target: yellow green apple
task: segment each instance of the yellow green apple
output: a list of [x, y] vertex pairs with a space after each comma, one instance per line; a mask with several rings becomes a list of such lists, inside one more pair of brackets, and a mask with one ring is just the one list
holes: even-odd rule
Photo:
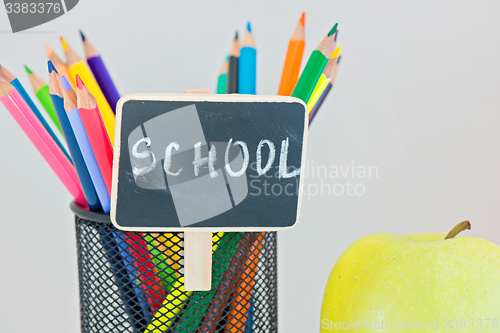
[[483, 239], [472, 237], [454, 236], [471, 225], [465, 221], [455, 227], [449, 234], [425, 234], [399, 235], [388, 233], [379, 233], [364, 237], [352, 244], [341, 256], [331, 271], [324, 293], [320, 321], [320, 333], [350, 330], [358, 332], [379, 332], [383, 329], [400, 330], [406, 332], [500, 332], [500, 246]]

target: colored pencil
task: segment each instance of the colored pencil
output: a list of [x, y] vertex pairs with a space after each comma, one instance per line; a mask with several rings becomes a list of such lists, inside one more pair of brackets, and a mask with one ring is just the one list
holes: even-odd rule
[[180, 257], [179, 253], [173, 251], [172, 248], [173, 244], [180, 242], [178, 238], [180, 237], [175, 234], [171, 233], [158, 234], [160, 233], [152, 233], [151, 235], [153, 239], [154, 244], [164, 255], [167, 262], [170, 266], [175, 272], [179, 272], [180, 268], [180, 264], [179, 263], [182, 258]]
[[40, 102], [46, 111], [52, 121], [62, 135], [62, 130], [59, 123], [55, 110], [50, 97], [48, 85], [42, 80], [39, 76], [32, 72], [32, 70], [25, 66], [26, 71], [34, 92]]
[[254, 306], [255, 300], [253, 296], [253, 290], [249, 293], [251, 293], [250, 304], [247, 319], [245, 323], [244, 333], [252, 333], [253, 325]]
[[96, 100], [110, 140], [114, 145], [115, 122], [115, 116], [106, 99], [102, 91], [90, 70], [84, 62], [68, 45], [65, 40], [61, 36], [61, 42], [66, 54], [67, 64], [70, 76], [74, 83], [76, 84], [76, 75], [78, 74], [85, 83], [87, 87]]
[[158, 275], [163, 286], [167, 291], [171, 292], [175, 279], [176, 281], [176, 276], [173, 270], [169, 265], [167, 260], [164, 255], [157, 246], [152, 237], [151, 234], [145, 234], [145, 241], [146, 239], [148, 249], [152, 257], [153, 262], [158, 271]]
[[335, 24], [333, 27], [312, 53], [295, 87], [291, 96], [299, 98], [307, 104], [319, 78], [321, 75], [335, 47], [335, 35], [338, 24]]
[[[195, 293], [192, 291], [186, 291], [184, 288], [184, 277], [182, 274], [174, 284], [172, 291], [168, 293], [161, 307], [155, 314], [154, 318], [148, 326], [144, 333], [160, 333], [169, 331], [171, 326], [173, 326], [177, 318], [186, 307], [186, 306], [190, 301], [190, 297]], [[226, 242], [222, 241], [224, 233], [213, 233], [213, 242], [212, 251], [215, 253], [218, 248]]]
[[215, 294], [214, 298], [210, 304], [207, 312], [203, 319], [199, 332], [208, 333], [215, 333], [218, 325], [224, 316], [227, 307], [231, 302], [231, 294], [237, 289], [237, 281], [242, 272], [242, 268], [247, 259], [251, 245], [255, 242], [255, 233], [245, 233], [239, 241], [238, 247], [236, 253], [232, 256], [230, 265], [225, 272], [222, 280]]
[[201, 324], [202, 323], [199, 321], [192, 322], [192, 317], [195, 316], [201, 318], [206, 315], [210, 305], [212, 302], [219, 287], [223, 280], [225, 272], [226, 272], [233, 256], [238, 248], [239, 240], [243, 237], [244, 233], [240, 232], [232, 232], [228, 233], [225, 233], [218, 243], [218, 247], [213, 256], [212, 279], [212, 289], [209, 291], [194, 292], [189, 301], [187, 306], [175, 328], [175, 332], [196, 332]]
[[[46, 43], [44, 44], [48, 60], [52, 62], [57, 71], [61, 77], [63, 76], [68, 78], [70, 77], [69, 73], [68, 68], [65, 62], [63, 62], [50, 46], [50, 45]], [[70, 85], [71, 83], [73, 90], [75, 87], [71, 81]]]
[[239, 61], [238, 66], [238, 94], [256, 94], [256, 65], [257, 53], [250, 22], [248, 22], [246, 31], [243, 39], [241, 45]]
[[325, 89], [327, 85], [331, 80], [334, 71], [336, 67], [337, 60], [341, 50], [341, 46], [339, 46], [332, 54], [328, 62], [315, 87], [307, 105], [309, 113], [311, 112], [314, 106], [318, 100]]
[[0, 100], [22, 129], [71, 194], [77, 203], [84, 208], [89, 209], [75, 170], [73, 166], [59, 148], [47, 132], [38, 118], [34, 116], [30, 108], [19, 92], [6, 80], [0, 77]]
[[141, 283], [141, 287], [144, 291], [151, 313], [158, 313], [159, 309], [163, 307], [162, 302], [166, 294], [158, 276], [157, 271], [153, 264], [151, 255], [148, 251], [146, 242], [143, 234], [125, 232], [124, 237], [126, 242], [129, 246], [129, 251], [134, 260], [134, 264], [137, 270], [138, 278]]
[[79, 75], [76, 76], [77, 88], [77, 105], [79, 114], [90, 142], [91, 147], [94, 153], [100, 172], [101, 173], [109, 195], [111, 195], [112, 169], [113, 157], [113, 149], [98, 107], [94, 98], [81, 79]]
[[[114, 282], [118, 288], [120, 297], [123, 303], [127, 317], [135, 333], [142, 333], [147, 324], [147, 318], [143, 308], [141, 305], [141, 300], [136, 293], [135, 277], [129, 275], [127, 267], [128, 264], [125, 258], [131, 257], [127, 252], [121, 252], [120, 243], [124, 243], [117, 233], [105, 229], [99, 231], [100, 241], [105, 251], [106, 257], [114, 277]], [[110, 309], [114, 309], [114, 305], [111, 304]]]
[[120, 96], [114, 83], [105, 65], [99, 52], [95, 48], [89, 41], [81, 31], [80, 32], [83, 43], [85, 55], [87, 59], [87, 62], [109, 105], [115, 114], [116, 112], [116, 106]]
[[89, 173], [84, 160], [64, 107], [61, 77], [60, 77], [51, 61], [48, 62], [49, 76], [49, 93], [62, 129], [70, 153], [73, 160], [74, 166], [81, 184], [86, 200], [91, 211], [102, 211], [102, 209]]
[[5, 66], [0, 65], [0, 77], [1, 77], [12, 85], [22, 97], [33, 113], [38, 119], [53, 140], [71, 163], [72, 163], [70, 156], [62, 144], [36, 106], [29, 95], [26, 91], [23, 86], [17, 78], [4, 67]]
[[226, 332], [235, 333], [245, 333], [245, 327], [250, 316], [250, 305], [252, 297], [252, 290], [255, 284], [255, 279], [261, 248], [262, 250], [262, 243], [260, 239], [257, 239], [252, 246], [251, 253], [245, 264], [246, 269], [241, 275], [239, 279], [239, 285], [235, 292], [236, 297], [231, 304], [231, 310], [226, 319], [227, 323], [225, 328]]
[[227, 93], [229, 94], [234, 93], [238, 93], [238, 59], [240, 55], [240, 46], [238, 38], [238, 33], [236, 32], [232, 47], [230, 51], [229, 58], [228, 66], [227, 83]]
[[290, 96], [292, 93], [297, 83], [305, 47], [305, 12], [303, 12], [299, 21], [289, 41], [288, 47], [286, 55], [279, 88], [278, 91], [278, 95], [285, 96]]
[[[128, 317], [135, 332], [142, 332], [143, 328], [147, 325], [147, 316], [150, 315], [147, 309], [147, 304], [144, 303], [141, 289], [135, 283], [134, 269], [130, 262], [132, 259], [128, 251], [128, 246], [120, 236], [108, 230], [100, 230], [100, 240], [113, 273], [115, 282], [120, 292], [120, 296], [124, 304]], [[52, 97], [61, 122], [70, 151], [74, 159], [76, 168], [87, 198], [90, 190], [94, 201], [98, 207], [93, 207], [89, 204], [91, 210], [102, 210], [93, 184], [68, 117], [64, 107], [64, 102], [62, 98], [62, 82], [52, 63], [49, 61], [50, 80], [52, 92]], [[75, 99], [74, 90], [70, 90], [68, 93], [72, 94]], [[79, 95], [82, 89], [78, 89]], [[85, 99], [85, 96], [79, 99]], [[130, 271], [132, 266], [132, 274]]]
[[315, 106], [309, 115], [309, 126], [310, 126], [312, 122], [320, 108], [331, 89], [333, 87], [332, 86], [329, 82], [326, 87]]
[[124, 260], [125, 268], [127, 269], [130, 280], [133, 281], [134, 287], [134, 292], [137, 298], [142, 315], [146, 320], [148, 324], [151, 320], [153, 315], [150, 309], [145, 291], [141, 285], [140, 274], [136, 267], [135, 260], [131, 253], [132, 250], [127, 242], [128, 236], [123, 232], [115, 232], [115, 238], [118, 244], [119, 250], [121, 255]]
[[74, 134], [86, 165], [104, 213], [110, 213], [110, 196], [108, 192], [91, 146], [86, 132], [77, 108], [76, 94], [65, 77], [61, 77], [63, 89], [64, 107], [66, 112]]
[[328, 95], [333, 86], [333, 83], [336, 77], [337, 72], [342, 56], [339, 56], [336, 63], [335, 70], [333, 74], [332, 79], [328, 84], [318, 101], [311, 112], [309, 116], [309, 125], [310, 125], [320, 109], [324, 101]]
[[219, 73], [217, 87], [217, 94], [226, 94], [227, 92], [227, 77], [229, 64], [228, 63], [229, 59], [229, 55], [227, 55]]

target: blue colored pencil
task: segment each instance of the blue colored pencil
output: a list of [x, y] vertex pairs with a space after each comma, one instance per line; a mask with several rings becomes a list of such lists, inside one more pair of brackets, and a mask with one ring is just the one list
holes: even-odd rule
[[[138, 287], [134, 284], [135, 278], [128, 275], [127, 260], [132, 260], [131, 256], [126, 252], [122, 251], [124, 245], [127, 252], [128, 247], [119, 237], [112, 232], [107, 230], [99, 231], [101, 245], [102, 245], [105, 252], [117, 285], [120, 291], [120, 297], [124, 304], [132, 326], [135, 332], [142, 332], [147, 324], [147, 319], [143, 312], [143, 308], [139, 298], [136, 293]], [[53, 64], [49, 61], [48, 65], [49, 69], [49, 90], [57, 115], [71, 154], [86, 198], [92, 211], [103, 211], [91, 178], [80, 149], [64, 106], [62, 81]]]
[[64, 103], [64, 107], [81, 152], [93, 183], [104, 213], [108, 214], [110, 211], [110, 197], [93, 151], [83, 124], [78, 111], [76, 99], [76, 94], [65, 77], [63, 75], [62, 79]]
[[64, 102], [62, 92], [62, 85], [61, 78], [57, 72], [52, 62], [48, 61], [49, 77], [49, 91], [51, 99], [70, 152], [79, 179], [84, 193], [85, 198], [91, 211], [102, 211], [102, 209], [89, 173], [79, 147], [64, 107]]
[[139, 274], [134, 263], [135, 261], [130, 251], [130, 247], [126, 241], [126, 237], [124, 232], [115, 232], [115, 238], [118, 244], [119, 249], [126, 269], [127, 269], [128, 275], [134, 287], [134, 292], [138, 300], [139, 304], [140, 310], [142, 314], [148, 323], [152, 320], [153, 315], [150, 310], [146, 295], [140, 285], [141, 282], [139, 278]]
[[147, 326], [149, 320], [144, 315], [144, 309], [136, 292], [135, 279], [128, 274], [127, 263], [128, 258], [132, 256], [129, 254], [123, 254], [121, 244], [123, 241], [117, 233], [109, 230], [103, 230], [99, 231], [101, 243], [106, 253], [107, 258], [112, 270], [115, 282], [120, 292], [120, 297], [123, 302], [134, 332], [138, 333], [142, 333]]
[[55, 142], [66, 156], [71, 163], [73, 163], [70, 156], [67, 151], [44, 118], [18, 79], [3, 66], [0, 65], [0, 76], [7, 80], [13, 86], [14, 86], [19, 93], [39, 120]]
[[250, 22], [248, 22], [246, 31], [241, 46], [238, 67], [238, 94], [256, 94], [256, 53], [257, 55], [256, 47], [253, 36]]

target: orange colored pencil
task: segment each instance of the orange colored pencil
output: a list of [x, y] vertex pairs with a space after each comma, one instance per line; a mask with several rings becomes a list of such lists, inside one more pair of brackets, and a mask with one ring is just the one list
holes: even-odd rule
[[225, 331], [232, 333], [245, 333], [246, 323], [250, 308], [250, 303], [252, 296], [252, 290], [255, 284], [255, 277], [257, 272], [260, 253], [262, 246], [264, 233], [260, 233], [260, 235], [254, 243], [250, 251], [250, 255], [245, 263], [245, 270], [241, 275], [238, 281], [239, 285], [235, 292], [236, 297], [231, 304], [231, 310], [228, 315], [226, 321]]
[[287, 96], [291, 95], [298, 80], [301, 64], [305, 46], [305, 35], [304, 31], [305, 21], [305, 12], [303, 12], [301, 17], [293, 34], [289, 41], [289, 43], [284, 65], [279, 88], [278, 95]]

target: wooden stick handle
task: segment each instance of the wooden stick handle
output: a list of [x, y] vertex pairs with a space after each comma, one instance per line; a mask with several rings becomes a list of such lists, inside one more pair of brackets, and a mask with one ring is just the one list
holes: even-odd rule
[[[211, 289], [212, 263], [212, 232], [184, 232], [184, 287], [186, 291], [207, 291]], [[209, 89], [194, 89], [184, 90], [184, 93], [210, 93]]]
[[212, 263], [212, 232], [184, 232], [184, 287], [186, 291], [207, 291], [211, 289]]

